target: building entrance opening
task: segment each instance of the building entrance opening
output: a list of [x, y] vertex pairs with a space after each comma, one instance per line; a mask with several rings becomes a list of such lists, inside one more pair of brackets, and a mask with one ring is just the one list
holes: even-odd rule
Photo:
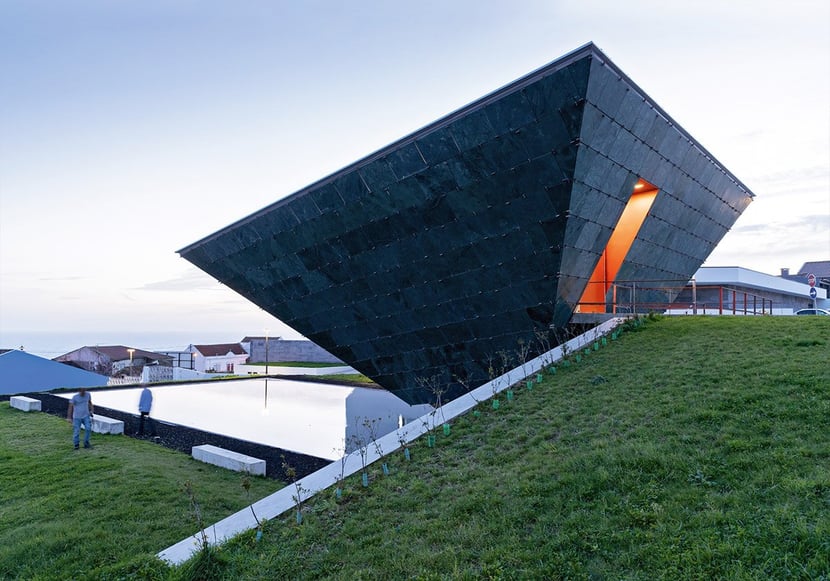
[[588, 313], [605, 313], [608, 292], [652, 205], [659, 190], [656, 186], [643, 179], [639, 179], [636, 183], [629, 199], [590, 278], [577, 307], [577, 312]]

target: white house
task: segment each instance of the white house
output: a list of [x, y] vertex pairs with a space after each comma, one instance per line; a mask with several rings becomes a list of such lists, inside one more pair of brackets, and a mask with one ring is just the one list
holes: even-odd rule
[[248, 354], [240, 343], [231, 343], [229, 344], [189, 345], [187, 350], [193, 354], [193, 367], [195, 371], [214, 373], [233, 373], [236, 366], [246, 363], [248, 359]]

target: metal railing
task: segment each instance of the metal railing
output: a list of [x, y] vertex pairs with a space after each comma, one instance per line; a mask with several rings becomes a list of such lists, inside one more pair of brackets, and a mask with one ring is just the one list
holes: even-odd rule
[[718, 295], [718, 301], [713, 304], [704, 302], [697, 305], [697, 308], [701, 310], [703, 314], [707, 314], [707, 305], [710, 310], [717, 310], [718, 314], [767, 315], [772, 314], [773, 304], [772, 299], [750, 292], [729, 287], [712, 285], [714, 286], [701, 287], [704, 289], [715, 289]]
[[665, 312], [678, 311], [696, 314], [770, 315], [773, 311], [773, 300], [767, 296], [749, 291], [722, 285], [697, 285], [695, 281], [663, 280], [641, 280], [639, 281], [618, 281], [610, 286], [604, 303], [582, 302], [579, 306], [581, 312], [601, 312], [617, 315], [633, 315], [651, 312]]

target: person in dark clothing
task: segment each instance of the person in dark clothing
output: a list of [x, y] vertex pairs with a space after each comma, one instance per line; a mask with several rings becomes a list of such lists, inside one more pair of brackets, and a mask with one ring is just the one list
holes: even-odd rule
[[153, 398], [151, 390], [145, 385], [141, 393], [138, 407], [140, 415], [140, 421], [138, 435], [143, 437], [145, 429], [145, 421], [147, 421], [151, 410]]

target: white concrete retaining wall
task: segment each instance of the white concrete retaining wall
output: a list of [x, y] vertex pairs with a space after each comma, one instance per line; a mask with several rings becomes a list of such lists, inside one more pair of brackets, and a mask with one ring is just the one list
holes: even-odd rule
[[217, 374], [213, 374], [177, 367], [173, 368], [173, 378], [175, 381], [198, 380], [208, 380], [217, 377]]
[[225, 449], [211, 445], [206, 444], [192, 447], [192, 457], [197, 460], [239, 472], [245, 472], [254, 475], [264, 476], [266, 472], [266, 462], [263, 460]]
[[124, 434], [124, 423], [123, 421], [99, 415], [93, 415], [91, 424], [92, 432], [104, 434]]

